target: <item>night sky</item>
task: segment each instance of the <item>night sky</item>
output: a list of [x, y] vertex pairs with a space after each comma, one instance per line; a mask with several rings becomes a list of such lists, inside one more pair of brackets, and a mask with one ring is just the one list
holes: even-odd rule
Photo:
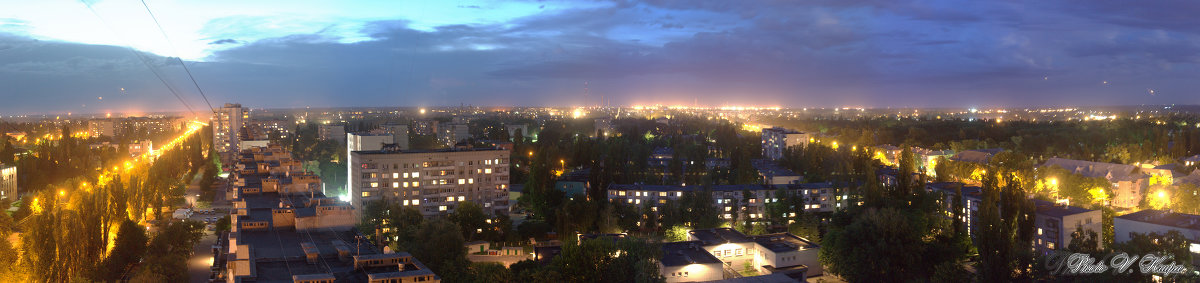
[[[1193, 1], [920, 1], [886, 0], [773, 1], [537, 1], [515, 2], [469, 1], [323, 1], [315, 4], [298, 1], [202, 1], [146, 0], [164, 30], [160, 31], [139, 1], [89, 1], [96, 14], [80, 1], [50, 0], [5, 2], [0, 9], [0, 115], [61, 112], [92, 113], [185, 109], [150, 70], [158, 70], [196, 110], [206, 106], [174, 57], [182, 57], [214, 105], [234, 101], [255, 108], [373, 106], [506, 105], [593, 106], [608, 98], [612, 105], [656, 104], [747, 105], [795, 107], [861, 106], [866, 107], [1011, 107], [1051, 105], [1200, 104], [1200, 3]], [[144, 54], [144, 62], [127, 45]]]

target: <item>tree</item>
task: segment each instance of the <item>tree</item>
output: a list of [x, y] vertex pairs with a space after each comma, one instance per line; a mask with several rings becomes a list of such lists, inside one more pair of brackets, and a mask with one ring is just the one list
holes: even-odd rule
[[832, 229], [823, 240], [820, 252], [823, 261], [829, 264], [829, 270], [850, 282], [904, 282], [920, 277], [919, 273], [914, 272], [922, 262], [921, 257], [924, 251], [921, 238], [921, 231], [913, 228], [910, 222], [902, 212], [892, 208], [877, 209], [871, 208], [864, 212], [843, 229]]
[[459, 226], [462, 231], [464, 238], [469, 241], [475, 240], [482, 231], [482, 229], [487, 229], [487, 216], [479, 205], [473, 202], [459, 202], [455, 209], [455, 211], [448, 216], [449, 220]]
[[143, 228], [130, 220], [125, 220], [121, 224], [117, 232], [116, 242], [111, 253], [101, 264], [102, 268], [97, 269], [97, 278], [104, 281], [116, 281], [121, 279], [121, 278], [129, 268], [140, 261], [145, 251], [148, 239]]
[[425, 221], [417, 231], [413, 242], [409, 243], [407, 249], [411, 254], [438, 274], [449, 274], [462, 271], [467, 262], [466, 256], [467, 252], [464, 246], [465, 241], [459, 227], [451, 222], [443, 220]]

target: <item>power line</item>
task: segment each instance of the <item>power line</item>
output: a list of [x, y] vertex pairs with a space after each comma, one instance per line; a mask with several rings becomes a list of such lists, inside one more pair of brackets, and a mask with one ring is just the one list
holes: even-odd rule
[[126, 42], [126, 46], [131, 53], [132, 53], [148, 67], [152, 72], [185, 107], [192, 115], [196, 114], [192, 108], [182, 97], [148, 60], [150, 59], [143, 57], [145, 56], [134, 49], [127, 39], [121, 36], [112, 27], [103, 17], [98, 14], [90, 4], [83, 0], [79, 1], [84, 4], [92, 14], [96, 16], [112, 33]]
[[216, 112], [207, 98], [201, 87], [199, 86], [197, 81], [192, 74], [184, 61], [180, 57], [179, 53], [169, 38], [154, 14], [148, 6], [145, 0], [142, 0], [141, 2], [158, 28], [174, 54], [177, 61], [179, 62], [194, 85], [210, 110], [215, 113]]

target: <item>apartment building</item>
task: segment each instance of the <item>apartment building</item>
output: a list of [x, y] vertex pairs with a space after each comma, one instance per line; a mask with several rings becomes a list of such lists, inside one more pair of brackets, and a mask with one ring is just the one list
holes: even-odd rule
[[1048, 254], [1054, 251], [1067, 248], [1071, 243], [1073, 233], [1080, 229], [1085, 233], [1094, 232], [1099, 237], [1103, 236], [1103, 226], [1102, 211], [1094, 210], [1041, 200], [1035, 199], [1033, 201], [1036, 208], [1035, 221], [1036, 232], [1034, 241], [1035, 249], [1040, 254]]
[[778, 233], [753, 236], [748, 236], [730, 228], [715, 228], [709, 229], [688, 231], [689, 241], [697, 241], [702, 249], [708, 252], [728, 266], [736, 270], [742, 270], [746, 265], [763, 274], [794, 274], [801, 278], [810, 277], [823, 274], [823, 269], [818, 260], [819, 245], [789, 233]]
[[1187, 239], [1194, 265], [1200, 265], [1200, 215], [1177, 213], [1169, 211], [1148, 209], [1120, 216], [1116, 216], [1113, 221], [1114, 229], [1114, 243], [1121, 243], [1129, 241], [1134, 233], [1144, 234], [1155, 233], [1163, 235], [1171, 231], [1178, 231]]
[[17, 199], [19, 196], [19, 191], [17, 181], [17, 167], [15, 166], [4, 164], [0, 164], [0, 198], [4, 199], [13, 200]]
[[[767, 203], [775, 202], [781, 199], [776, 193], [782, 188], [786, 193], [799, 195], [806, 199], [804, 210], [810, 212], [831, 212], [845, 206], [845, 195], [836, 195], [836, 190], [831, 182], [782, 185], [760, 185], [756, 184], [738, 185], [718, 185], [709, 187], [714, 200], [714, 205], [721, 208], [723, 218], [730, 219], [737, 203], [747, 207], [741, 214], [753, 219], [766, 218], [763, 214]], [[700, 192], [704, 191], [704, 186], [643, 185], [639, 184], [613, 184], [608, 187], [608, 201], [621, 202], [640, 206], [644, 203], [651, 203], [655, 209], [664, 205], [669, 201], [678, 200], [686, 192]], [[745, 196], [749, 191], [749, 198]]]
[[227, 164], [232, 163], [233, 156], [237, 154], [240, 150], [238, 147], [242, 139], [241, 135], [248, 116], [245, 109], [240, 104], [226, 103], [224, 106], [216, 111], [211, 118], [210, 125], [212, 125], [214, 142], [213, 145], [216, 151], [221, 154], [222, 162]]
[[763, 156], [771, 160], [777, 160], [782, 158], [784, 149], [794, 146], [803, 146], [807, 145], [812, 137], [807, 133], [800, 132], [792, 130], [788, 130], [780, 127], [764, 128], [761, 135]]
[[467, 201], [477, 203], [489, 213], [508, 214], [509, 166], [510, 150], [493, 148], [422, 150], [400, 150], [392, 145], [376, 151], [355, 151], [350, 153], [348, 182], [352, 203], [358, 206], [367, 201], [383, 199], [418, 208], [427, 217], [443, 216], [452, 212], [458, 203]]
[[1145, 169], [1139, 170], [1137, 166], [1122, 164], [1107, 163], [1057, 158], [1050, 158], [1039, 167], [1043, 168], [1057, 166], [1079, 175], [1092, 178], [1102, 178], [1111, 182], [1113, 195], [1110, 202], [1111, 205], [1124, 208], [1130, 208], [1137, 207], [1142, 200], [1149, 183], [1149, 175], [1142, 173]]
[[453, 147], [458, 143], [472, 137], [469, 131], [469, 126], [466, 124], [447, 124], [439, 127], [437, 131], [437, 141], [442, 145], [449, 147]]
[[410, 149], [409, 126], [405, 124], [385, 124], [381, 126], [383, 132], [392, 136], [392, 141], [389, 143], [396, 144], [401, 150]]
[[341, 124], [325, 124], [321, 125], [318, 125], [318, 135], [320, 139], [325, 140], [334, 140], [339, 142], [343, 144], [346, 142], [346, 133], [345, 126]]
[[234, 185], [229, 193], [234, 208], [231, 214], [231, 231], [223, 237], [215, 250], [214, 265], [225, 282], [440, 282], [439, 277], [407, 253], [392, 253], [381, 251], [369, 242], [359, 240], [363, 237], [353, 228], [357, 221], [355, 207], [346, 202], [324, 196], [320, 189], [320, 179], [303, 170], [301, 165], [278, 146], [242, 150], [239, 155], [235, 170], [231, 176]]

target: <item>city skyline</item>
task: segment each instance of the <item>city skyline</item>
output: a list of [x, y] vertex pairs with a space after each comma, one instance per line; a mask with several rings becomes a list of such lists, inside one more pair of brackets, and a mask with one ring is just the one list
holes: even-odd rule
[[850, 1], [808, 3], [631, 1], [627, 2], [357, 2], [332, 6], [307, 3], [216, 3], [196, 4], [149, 1], [142, 3], [49, 1], [13, 4], [0, 17], [0, 83], [7, 86], [2, 95], [13, 102], [0, 106], [2, 114], [93, 113], [141, 111], [186, 111], [150, 70], [156, 70], [199, 113], [205, 103], [173, 56], [182, 57], [211, 102], [231, 101], [284, 108], [320, 107], [497, 105], [504, 106], [683, 105], [744, 105], [792, 107], [1022, 107], [1048, 105], [1200, 104], [1192, 93], [1200, 47], [1188, 17], [1197, 6], [1168, 2], [1127, 7], [1118, 2], [1060, 3], [931, 3]]

